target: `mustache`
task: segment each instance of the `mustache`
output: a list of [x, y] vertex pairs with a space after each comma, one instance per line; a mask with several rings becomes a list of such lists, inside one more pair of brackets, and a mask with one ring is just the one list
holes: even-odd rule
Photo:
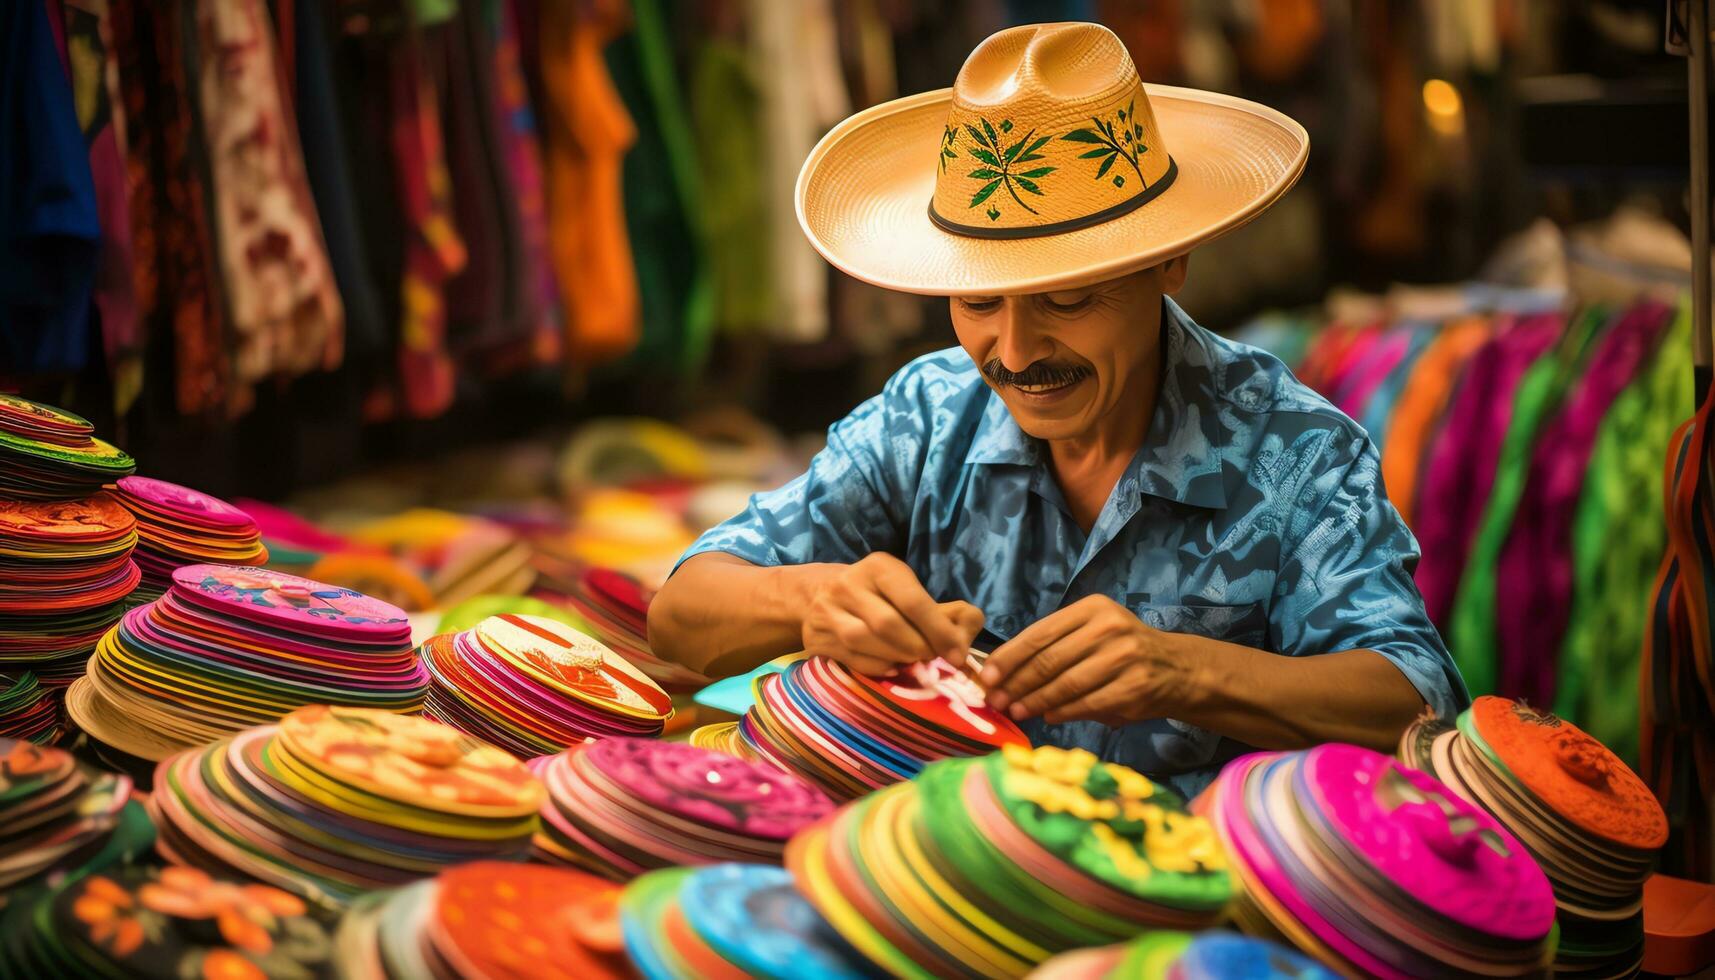
[[1062, 364], [1046, 361], [1034, 362], [1021, 371], [1013, 372], [1004, 367], [996, 357], [984, 363], [981, 368], [983, 375], [996, 386], [1060, 386], [1083, 380], [1092, 373], [1090, 367], [1074, 364]]

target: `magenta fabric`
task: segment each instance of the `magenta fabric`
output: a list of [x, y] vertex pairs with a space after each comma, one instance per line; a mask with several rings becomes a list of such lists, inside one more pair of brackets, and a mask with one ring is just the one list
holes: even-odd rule
[[1499, 646], [1499, 692], [1542, 705], [1552, 703], [1556, 686], [1556, 667], [1572, 599], [1574, 571], [1571, 547], [1573, 521], [1598, 430], [1611, 405], [1647, 361], [1673, 317], [1671, 307], [1648, 301], [1624, 313], [1599, 342], [1583, 378], [1575, 386], [1560, 414], [1540, 433], [1531, 458], [1521, 503], [1497, 564], [1497, 630]]
[[1558, 313], [1525, 316], [1500, 329], [1470, 360], [1427, 457], [1418, 493], [1416, 537], [1425, 544], [1415, 577], [1431, 620], [1441, 629], [1446, 627], [1471, 543], [1489, 499], [1518, 384], [1529, 367], [1555, 344], [1564, 329], [1564, 317]]
[[1396, 326], [1380, 336], [1356, 362], [1352, 363], [1331, 399], [1339, 409], [1354, 419], [1361, 417], [1368, 402], [1382, 383], [1410, 350], [1412, 334], [1411, 326]]
[[1363, 330], [1344, 351], [1340, 351], [1322, 381], [1322, 393], [1330, 398], [1346, 385], [1355, 367], [1365, 359], [1386, 334], [1385, 328], [1373, 326]]

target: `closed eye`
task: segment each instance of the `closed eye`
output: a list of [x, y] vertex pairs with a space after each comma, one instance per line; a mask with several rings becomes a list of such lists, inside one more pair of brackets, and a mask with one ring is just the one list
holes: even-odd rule
[[1000, 297], [976, 297], [970, 298], [960, 297], [959, 302], [964, 309], [974, 313], [984, 313], [993, 311], [999, 308], [1002, 302]]
[[1082, 310], [1089, 306], [1095, 298], [1095, 293], [1088, 293], [1078, 299], [1069, 303], [1055, 301], [1051, 296], [1044, 295], [1042, 299], [1043, 305], [1048, 309], [1055, 312], [1070, 313]]

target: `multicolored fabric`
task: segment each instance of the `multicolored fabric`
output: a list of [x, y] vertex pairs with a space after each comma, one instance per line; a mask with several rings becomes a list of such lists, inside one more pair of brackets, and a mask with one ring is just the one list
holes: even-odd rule
[[1543, 427], [1531, 450], [1520, 506], [1496, 563], [1495, 593], [1496, 607], [1495, 629], [1499, 671], [1498, 688], [1508, 696], [1539, 705], [1553, 702], [1561, 641], [1568, 619], [1574, 577], [1571, 527], [1600, 425], [1615, 400], [1651, 356], [1674, 311], [1661, 303], [1645, 302], [1631, 308], [1598, 341], [1587, 370], [1567, 394], [1565, 408]]
[[1401, 328], [1406, 334], [1405, 351], [1378, 381], [1364, 403], [1361, 412], [1354, 416], [1377, 443], [1378, 450], [1386, 457], [1386, 437], [1389, 433], [1389, 420], [1414, 372], [1416, 362], [1438, 335], [1438, 331], [1432, 324], [1412, 323]]
[[1412, 526], [1418, 536], [1436, 543], [1417, 566], [1416, 581], [1431, 619], [1439, 625], [1447, 624], [1476, 529], [1489, 496], [1517, 387], [1528, 368], [1560, 337], [1564, 321], [1558, 313], [1524, 317], [1498, 330], [1495, 338], [1472, 357], [1446, 413], [1445, 423], [1430, 449], [1420, 472], [1417, 517]]
[[1498, 654], [1496, 640], [1498, 558], [1520, 504], [1535, 439], [1543, 424], [1560, 405], [1573, 381], [1582, 375], [1595, 336], [1612, 314], [1608, 309], [1592, 308], [1576, 316], [1557, 349], [1535, 361], [1519, 383], [1516, 398], [1497, 462], [1492, 487], [1475, 533], [1447, 627], [1448, 643], [1468, 685], [1478, 696], [1496, 692]]
[[[1410, 579], [1418, 545], [1382, 493], [1377, 452], [1358, 426], [1296, 380], [1272, 355], [1211, 335], [1168, 300], [1161, 329], [1166, 368], [1147, 440], [1125, 471], [1088, 535], [1073, 520], [1041, 443], [1026, 436], [959, 348], [921, 357], [896, 374], [879, 394], [837, 424], [807, 472], [778, 490], [754, 496], [747, 510], [704, 534], [685, 555], [719, 550], [761, 566], [854, 561], [871, 552], [886, 551], [907, 561], [934, 597], [972, 601], [987, 614], [987, 630], [1003, 641], [1056, 609], [1092, 594], [1108, 595], [1160, 630], [1197, 634], [1294, 657], [1358, 648], [1375, 650], [1400, 668], [1435, 712], [1451, 718], [1468, 702], [1463, 685]], [[1093, 721], [1030, 726], [1035, 743], [1085, 748], [1193, 794], [1247, 746], [1165, 717], [1114, 730]]]
[[142, 381], [142, 338], [133, 272], [127, 167], [127, 125], [118, 74], [118, 61], [108, 0], [65, 0], [64, 11], [65, 31], [72, 88], [79, 125], [88, 144], [101, 236], [94, 296], [110, 375], [114, 381], [114, 406], [117, 413], [124, 414], [140, 392]]
[[1639, 657], [1650, 609], [1650, 593], [1667, 544], [1662, 494], [1662, 463], [1675, 428], [1695, 411], [1693, 376], [1682, 355], [1690, 347], [1689, 309], [1682, 303], [1681, 311], [1641, 376], [1619, 396], [1604, 418], [1591, 457], [1573, 525], [1574, 578], [1570, 616], [1560, 658], [1554, 713], [1571, 719], [1635, 767], [1637, 763]]
[[1390, 499], [1408, 525], [1414, 528], [1418, 480], [1426, 448], [1440, 423], [1468, 359], [1491, 338], [1488, 319], [1476, 316], [1443, 324], [1432, 343], [1414, 363], [1390, 417], [1381, 446], [1383, 480]]
[[95, 289], [100, 232], [96, 191], [67, 73], [48, 8], [39, 2], [18, 2], [0, 8], [0, 373], [70, 372], [83, 368], [90, 355], [88, 340], [92, 293]]
[[289, 96], [279, 70], [272, 26], [261, 0], [196, 0], [196, 91], [211, 190], [214, 233], [230, 318], [227, 339], [235, 380], [246, 387], [274, 375], [290, 376], [339, 365], [343, 350], [343, 312], [304, 167]]

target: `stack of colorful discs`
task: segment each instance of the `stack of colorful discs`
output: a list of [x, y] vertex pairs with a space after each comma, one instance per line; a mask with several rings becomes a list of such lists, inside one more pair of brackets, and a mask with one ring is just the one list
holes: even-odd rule
[[1543, 975], [1554, 954], [1554, 903], [1548, 880], [1522, 844], [1494, 819], [1424, 773], [1404, 767], [1390, 757], [1351, 745], [1331, 744], [1301, 752], [1252, 754], [1231, 762], [1198, 804], [1207, 809], [1220, 833], [1242, 888], [1233, 916], [1246, 932], [1287, 941], [1342, 974], [1399, 978], [1471, 973], [1495, 976]]
[[354, 902], [343, 918], [334, 942], [343, 980], [619, 980], [632, 975], [625, 958], [619, 918], [620, 886], [575, 871], [524, 864], [476, 862], [448, 869], [436, 877], [397, 890], [373, 893]]
[[1028, 739], [1009, 718], [987, 707], [980, 687], [944, 660], [918, 664], [878, 679], [859, 674], [834, 661], [817, 657], [792, 664], [783, 672], [759, 676], [754, 707], [741, 719], [739, 733], [755, 754], [816, 783], [838, 800], [848, 800], [918, 774], [928, 762], [944, 758], [985, 754], [1008, 745], [1028, 746]]
[[1121, 942], [1153, 929], [1199, 930], [1220, 922], [1233, 891], [1221, 845], [1207, 821], [1186, 811], [1180, 798], [1131, 769], [1099, 761], [1089, 751], [1012, 747], [983, 758], [945, 760], [929, 765], [917, 779], [865, 797], [794, 837], [786, 861], [801, 891], [847, 941], [875, 964], [897, 976], [1020, 976], [1047, 958], [1070, 949]]
[[124, 776], [91, 771], [79, 766], [68, 752], [0, 737], [0, 892], [53, 872], [74, 876], [82, 871], [104, 868], [144, 852], [154, 840], [154, 831], [140, 804], [130, 801], [132, 782]]
[[647, 980], [691, 980], [750, 977], [780, 980], [851, 980], [875, 975], [875, 971], [831, 929], [795, 888], [791, 875], [778, 867], [744, 864], [722, 864], [695, 869], [676, 868], [653, 871], [627, 886], [621, 905], [625, 946], [637, 971]]
[[597, 641], [561, 622], [536, 616], [505, 614], [484, 619], [468, 631], [434, 637], [422, 644], [422, 659], [432, 679], [425, 711], [431, 717], [526, 757], [553, 753], [591, 737], [659, 734], [674, 710], [670, 698], [642, 672]]
[[0, 672], [33, 671], [46, 683], [64, 687], [79, 676], [101, 629], [109, 628], [140, 579], [132, 557], [138, 538], [133, 517], [110, 494], [100, 493], [76, 501], [0, 501]]
[[139, 542], [134, 557], [143, 577], [132, 599], [134, 605], [157, 598], [169, 588], [174, 569], [192, 564], [262, 565], [269, 559], [256, 524], [242, 511], [212, 496], [173, 483], [130, 475], [119, 480], [112, 491], [117, 501], [135, 516]]
[[758, 758], [745, 742], [739, 731], [739, 722], [731, 721], [701, 726], [691, 731], [687, 739], [688, 743], [694, 746], [731, 755], [741, 759], [754, 760]]
[[10, 910], [0, 925], [0, 977], [123, 977], [138, 980], [259, 980], [266, 977], [289, 977], [304, 980], [335, 977], [331, 916], [274, 887], [217, 880], [191, 868], [131, 868], [86, 877], [68, 886], [31, 896]]
[[790, 835], [830, 812], [834, 804], [815, 788], [771, 766], [681, 744], [630, 738], [612, 738], [573, 748], [535, 765], [548, 791], [536, 844], [538, 858], [571, 864], [615, 880], [626, 880], [647, 870], [674, 865], [742, 861], [779, 864]]
[[263, 726], [162, 762], [148, 806], [162, 834], [158, 849], [171, 861], [221, 873], [234, 872], [273, 884], [321, 903], [340, 904], [367, 890], [398, 885], [433, 874], [450, 865], [480, 859], [518, 859], [526, 856], [545, 793], [526, 767], [505, 752], [430, 720], [365, 709], [313, 706], [289, 714], [276, 726]]
[[45, 501], [85, 498], [99, 491], [104, 485], [135, 470], [135, 462], [129, 455], [94, 436], [91, 423], [68, 412], [10, 395], [0, 394], [0, 499]]
[[43, 745], [50, 745], [57, 741], [62, 733], [60, 704], [52, 691], [43, 685], [33, 673], [25, 672], [15, 678], [0, 677], [0, 738], [24, 740]]
[[174, 571], [172, 588], [159, 600], [132, 610], [102, 639], [86, 673], [67, 694], [67, 713], [93, 739], [136, 757], [157, 762], [179, 751], [272, 721], [305, 704], [343, 704], [414, 713], [421, 707], [428, 677], [412, 646], [409, 622], [399, 609], [359, 593], [264, 569], [217, 565], [192, 565]]
[[1408, 729], [1399, 748], [1402, 761], [1435, 776], [1462, 797], [1489, 812], [1521, 841], [1546, 873], [1554, 891], [1560, 936], [1555, 968], [1556, 976], [1616, 977], [1637, 972], [1643, 953], [1642, 891], [1656, 852], [1668, 838], [1666, 813], [1643, 781], [1610, 750], [1570, 723], [1506, 699], [1489, 696], [1479, 698], [1452, 726], [1423, 719]]
[[654, 654], [647, 640], [647, 612], [651, 594], [636, 580], [611, 568], [584, 567], [566, 591], [543, 589], [540, 596], [569, 606], [583, 621], [589, 633], [644, 672], [670, 693], [690, 693], [708, 683], [710, 679], [675, 663], [664, 660]]
[[1321, 965], [1277, 943], [1235, 933], [1213, 930], [1198, 934], [1170, 931], [1154, 931], [1128, 944], [1063, 953], [1051, 959], [1031, 974], [1031, 980], [1254, 980], [1277, 977], [1281, 980], [1336, 980], [1338, 976]]

